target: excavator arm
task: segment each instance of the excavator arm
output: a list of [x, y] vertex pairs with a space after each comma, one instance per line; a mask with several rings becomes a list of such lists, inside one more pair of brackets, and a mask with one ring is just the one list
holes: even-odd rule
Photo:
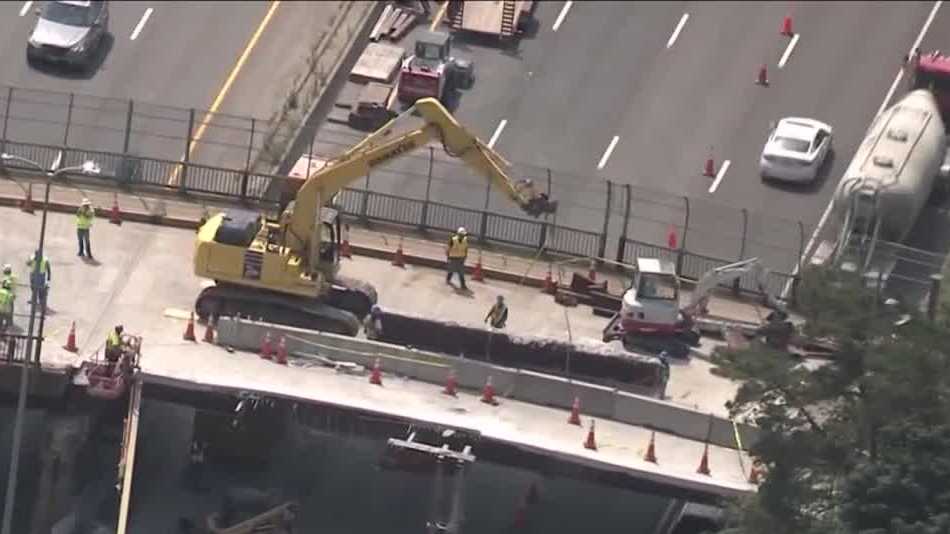
[[[535, 217], [556, 211], [557, 203], [549, 200], [546, 195], [536, 192], [530, 180], [515, 181], [505, 172], [510, 166], [501, 156], [458, 123], [437, 99], [430, 98], [419, 99], [409, 110], [394, 119], [309, 177], [297, 192], [295, 199], [287, 208], [282, 216], [282, 224], [285, 228], [288, 246], [299, 251], [310, 250], [311, 257], [315, 252], [313, 244], [319, 243], [321, 227], [318, 220], [320, 210], [332, 197], [354, 181], [365, 176], [374, 168], [426, 145], [433, 140], [439, 140], [447, 154], [462, 160], [502, 191], [525, 212]], [[423, 124], [398, 134], [394, 133], [396, 125], [410, 117], [415, 112], [422, 117]]]
[[757, 288], [764, 297], [766, 306], [772, 310], [783, 311], [784, 306], [769, 293], [767, 285], [769, 272], [761, 263], [757, 257], [722, 266], [709, 271], [697, 282], [686, 307], [682, 310], [689, 315], [705, 314], [710, 292], [718, 285], [736, 280], [748, 273], [753, 273], [755, 277]]

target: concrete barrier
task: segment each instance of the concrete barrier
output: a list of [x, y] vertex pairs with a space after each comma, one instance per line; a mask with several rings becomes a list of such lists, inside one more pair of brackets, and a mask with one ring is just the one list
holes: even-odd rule
[[[271, 332], [276, 347], [278, 335], [284, 336], [289, 353], [303, 357], [314, 354], [332, 359], [372, 367], [377, 357], [384, 372], [435, 384], [444, 384], [450, 370], [455, 370], [459, 388], [479, 392], [491, 375], [496, 396], [569, 410], [575, 397], [580, 399], [583, 414], [651, 428], [691, 439], [725, 447], [736, 448], [736, 428], [730, 420], [645, 396], [604, 386], [522, 369], [514, 369], [484, 362], [339, 335], [292, 328], [246, 320], [223, 317], [218, 322], [218, 342], [222, 345], [257, 352], [266, 332]], [[758, 438], [757, 429], [744, 425], [737, 425], [742, 445], [746, 449]]]

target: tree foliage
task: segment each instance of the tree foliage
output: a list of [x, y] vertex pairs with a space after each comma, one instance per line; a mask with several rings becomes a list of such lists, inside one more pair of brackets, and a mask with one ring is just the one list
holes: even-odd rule
[[725, 375], [743, 382], [730, 409], [733, 415], [748, 418], [762, 430], [762, 437], [749, 451], [763, 465], [767, 473], [756, 495], [736, 504], [730, 514], [729, 534], [950, 534], [950, 328], [911, 313], [911, 322], [897, 321], [907, 311], [886, 303], [855, 280], [835, 272], [817, 271], [806, 274], [799, 292], [799, 310], [805, 321], [804, 331], [808, 335], [833, 340], [837, 351], [828, 362], [801, 361], [756, 342], [746, 350], [721, 352], [714, 360]]

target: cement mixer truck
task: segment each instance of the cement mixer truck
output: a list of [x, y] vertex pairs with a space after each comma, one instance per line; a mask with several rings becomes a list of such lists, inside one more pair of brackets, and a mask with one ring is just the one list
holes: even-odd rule
[[835, 193], [835, 211], [840, 225], [835, 250], [835, 264], [856, 266], [855, 262], [862, 263], [865, 274], [869, 269], [877, 240], [901, 243], [906, 239], [937, 185], [945, 189], [947, 174], [944, 163], [947, 151], [946, 120], [950, 111], [950, 58], [937, 53], [921, 56], [918, 51], [910, 56], [904, 66], [910, 70], [909, 80], [912, 90], [896, 103], [876, 117], [848, 167]]

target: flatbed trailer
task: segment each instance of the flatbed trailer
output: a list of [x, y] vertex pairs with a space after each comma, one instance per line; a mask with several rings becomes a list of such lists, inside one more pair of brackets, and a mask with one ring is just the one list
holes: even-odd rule
[[447, 19], [450, 26], [453, 30], [495, 35], [501, 38], [510, 38], [526, 32], [531, 20], [535, 2], [530, 0], [506, 0], [502, 1], [486, 0], [470, 1], [450, 0], [447, 12]]

